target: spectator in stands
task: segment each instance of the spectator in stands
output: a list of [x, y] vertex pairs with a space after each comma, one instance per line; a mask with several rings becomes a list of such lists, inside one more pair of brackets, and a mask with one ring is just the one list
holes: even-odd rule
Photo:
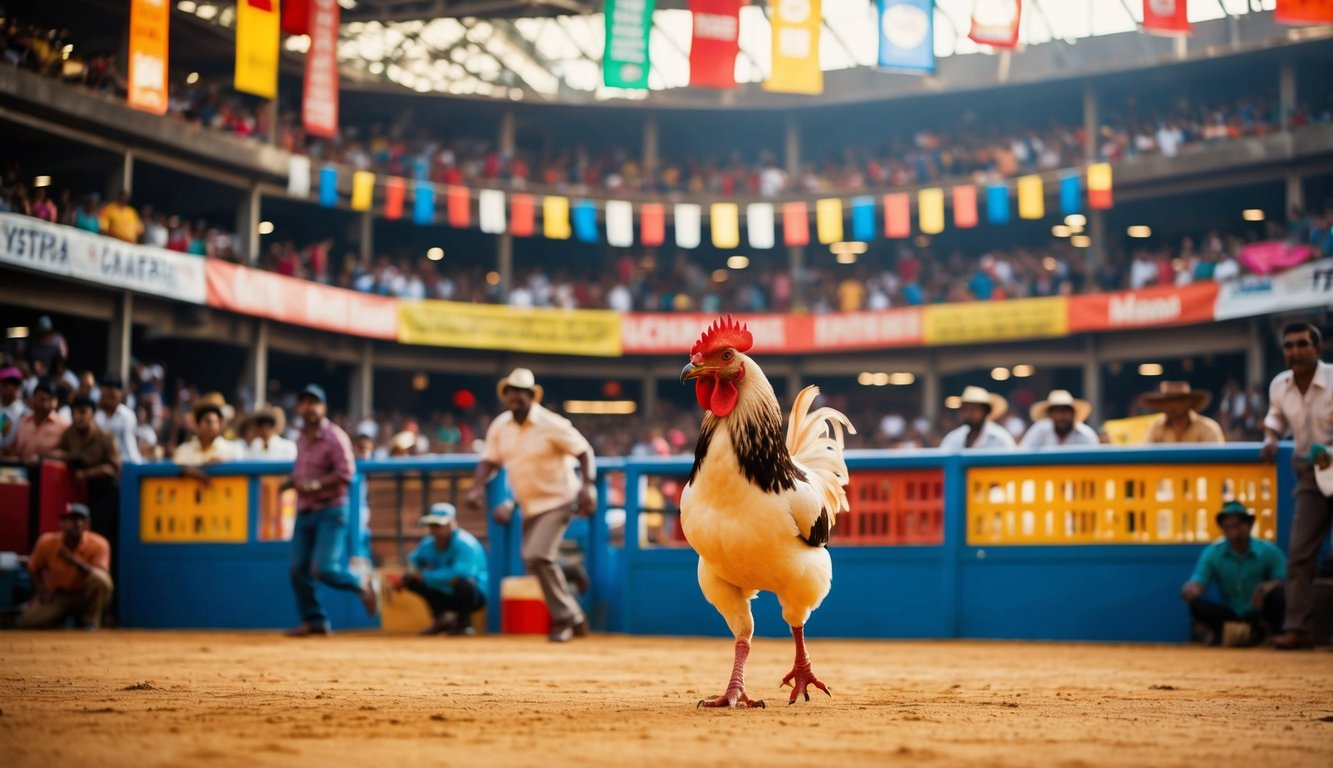
[[[1192, 576], [1182, 587], [1182, 598], [1189, 606], [1191, 617], [1209, 629], [1208, 644], [1222, 642], [1224, 625], [1230, 622], [1243, 622], [1250, 625], [1237, 644], [1257, 643], [1264, 635], [1281, 627], [1286, 607], [1283, 586], [1287, 573], [1286, 559], [1279, 548], [1270, 542], [1252, 538], [1251, 533], [1255, 518], [1241, 501], [1228, 501], [1216, 516], [1216, 521], [1224, 536], [1203, 549]], [[1202, 597], [1209, 586], [1215, 582], [1223, 603], [1212, 602]]]
[[967, 386], [960, 397], [960, 414], [963, 424], [946, 435], [938, 446], [943, 450], [958, 451], [966, 449], [1002, 449], [1015, 447], [1015, 442], [1011, 434], [997, 423], [1008, 411], [1008, 401], [998, 394], [990, 393], [980, 386]]
[[1212, 397], [1208, 392], [1192, 389], [1187, 382], [1163, 381], [1158, 391], [1145, 394], [1141, 399], [1144, 405], [1153, 410], [1161, 411], [1161, 415], [1150, 426], [1146, 439], [1146, 443], [1221, 443], [1225, 441], [1221, 427], [1216, 421], [1199, 413], [1210, 403]]
[[348, 570], [343, 562], [349, 516], [349, 489], [355, 465], [350, 441], [345, 432], [326, 418], [327, 400], [323, 387], [311, 383], [301, 391], [297, 403], [302, 422], [293, 474], [283, 487], [297, 489], [297, 516], [292, 541], [291, 579], [302, 623], [286, 633], [292, 637], [330, 634], [331, 630], [327, 615], [320, 604], [315, 591], [315, 580], [335, 589], [358, 593], [368, 614], [376, 615], [379, 605], [378, 585], [368, 573], [361, 579]]
[[295, 443], [283, 436], [286, 424], [284, 411], [279, 407], [271, 405], [262, 409], [252, 417], [255, 435], [248, 445], [247, 458], [257, 460], [269, 460], [292, 461], [296, 459], [297, 448]]
[[115, 550], [119, 521], [119, 481], [122, 459], [115, 440], [111, 434], [100, 429], [94, 417], [95, 405], [86, 395], [75, 398], [71, 406], [72, 423], [64, 432], [52, 457], [65, 461], [72, 470], [75, 483], [84, 484], [94, 530], [101, 531]]
[[92, 194], [83, 197], [75, 213], [74, 226], [80, 229], [96, 234], [100, 233], [100, 215], [97, 209], [98, 200], [96, 195]]
[[27, 407], [21, 395], [23, 380], [23, 373], [13, 366], [0, 369], [0, 455], [5, 455], [5, 451], [16, 440], [18, 425], [23, 416], [27, 413]]
[[1275, 377], [1269, 388], [1269, 409], [1264, 422], [1265, 437], [1261, 457], [1270, 462], [1275, 456], [1279, 439], [1290, 433], [1294, 440], [1293, 463], [1298, 482], [1295, 494], [1296, 502], [1288, 548], [1291, 558], [1286, 584], [1287, 610], [1281, 634], [1274, 639], [1274, 647], [1285, 651], [1313, 648], [1314, 595], [1312, 585], [1318, 556], [1333, 524], [1333, 499], [1320, 492], [1315, 477], [1315, 468], [1326, 469], [1330, 462], [1328, 447], [1333, 444], [1333, 366], [1322, 360], [1322, 333], [1313, 324], [1292, 324], [1283, 328], [1283, 353], [1287, 369]]
[[1097, 446], [1100, 442], [1097, 433], [1086, 425], [1086, 421], [1092, 410], [1089, 401], [1074, 398], [1067, 390], [1053, 390], [1046, 400], [1035, 403], [1029, 410], [1033, 423], [1024, 435], [1019, 447], [1032, 449], [1048, 447], [1077, 446]]
[[137, 464], [144, 462], [138, 446], [137, 432], [138, 422], [136, 415], [125, 402], [125, 391], [124, 382], [118, 374], [109, 371], [99, 379], [99, 392], [95, 414], [97, 426], [114, 438], [122, 460], [127, 463]]
[[[498, 382], [496, 392], [507, 410], [492, 421], [466, 502], [476, 508], [484, 507], [486, 483], [497, 468], [505, 466], [514, 497], [524, 510], [522, 555], [528, 571], [539, 578], [552, 621], [549, 640], [563, 643], [586, 631], [586, 617], [569, 591], [568, 583], [555, 558], [573, 514], [590, 515], [596, 506], [594, 454], [591, 445], [568, 420], [540, 406], [542, 389], [531, 370], [519, 367]], [[576, 460], [582, 470], [581, 482], [572, 472]]]
[[42, 534], [34, 548], [28, 563], [36, 593], [18, 620], [19, 627], [30, 629], [57, 627], [72, 617], [80, 629], [96, 629], [100, 627], [103, 613], [113, 591], [113, 582], [109, 573], [111, 550], [107, 539], [91, 530], [90, 514], [86, 505], [69, 504], [60, 522], [61, 531]]
[[50, 378], [41, 378], [34, 387], [30, 399], [30, 411], [21, 418], [17, 427], [15, 439], [9, 449], [9, 454], [27, 463], [34, 463], [41, 457], [56, 449], [64, 432], [70, 423], [56, 411], [57, 401], [56, 384]]
[[202, 397], [192, 410], [196, 428], [195, 436], [178, 446], [173, 455], [173, 461], [182, 467], [182, 475], [193, 478], [206, 484], [211, 481], [210, 476], [198, 467], [243, 459], [243, 449], [240, 444], [223, 436], [225, 423], [224, 416], [225, 403], [219, 395]]
[[35, 326], [36, 338], [28, 347], [28, 359], [31, 364], [42, 363], [42, 373], [48, 373], [54, 370], [56, 359], [66, 359], [69, 353], [68, 344], [64, 336], [54, 329], [53, 322], [49, 316], [43, 315], [38, 320]]
[[32, 216], [41, 220], [51, 223], [60, 223], [56, 205], [48, 196], [46, 187], [37, 187], [33, 194], [30, 206]]
[[122, 190], [113, 201], [104, 206], [101, 212], [99, 225], [101, 233], [131, 243], [138, 243], [144, 232], [144, 226], [137, 211], [129, 203], [129, 194], [128, 190]]
[[401, 580], [403, 588], [422, 597], [429, 606], [435, 622], [422, 634], [473, 635], [474, 631], [471, 625], [472, 614], [485, 606], [488, 574], [485, 550], [473, 535], [458, 526], [456, 510], [453, 504], [441, 502], [433, 505], [428, 514], [420, 518], [419, 524], [429, 532], [408, 557], [408, 571]]

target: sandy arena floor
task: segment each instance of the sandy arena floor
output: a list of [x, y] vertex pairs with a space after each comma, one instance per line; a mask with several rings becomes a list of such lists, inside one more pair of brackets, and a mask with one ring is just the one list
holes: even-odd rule
[[105, 632], [98, 634], [0, 633], [0, 762], [8, 766], [192, 766], [353, 765], [386, 768], [433, 766], [666, 765], [817, 765], [1120, 766], [1333, 766], [1333, 654], [1193, 648], [958, 642], [811, 641], [815, 670], [836, 694], [788, 707], [776, 684], [790, 666], [790, 641], [758, 640], [748, 672], [751, 693], [767, 697], [767, 710], [700, 711], [694, 702], [721, 693], [730, 667], [731, 643], [725, 640], [596, 637], [558, 647], [533, 638], [442, 639], [354, 634], [300, 641], [263, 634]]

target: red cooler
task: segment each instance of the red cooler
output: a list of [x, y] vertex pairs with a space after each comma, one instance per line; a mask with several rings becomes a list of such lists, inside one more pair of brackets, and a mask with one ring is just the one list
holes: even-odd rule
[[534, 576], [511, 576], [501, 580], [501, 631], [505, 634], [524, 634], [543, 635], [549, 632], [551, 624], [550, 617], [538, 579]]

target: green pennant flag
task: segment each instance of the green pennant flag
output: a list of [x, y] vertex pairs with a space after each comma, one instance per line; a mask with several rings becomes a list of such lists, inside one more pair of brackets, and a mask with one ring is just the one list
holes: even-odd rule
[[655, 0], [606, 0], [604, 13], [606, 32], [606, 43], [603, 61], [604, 82], [606, 86], [633, 89], [648, 89], [650, 67], [649, 52], [649, 34], [651, 29]]

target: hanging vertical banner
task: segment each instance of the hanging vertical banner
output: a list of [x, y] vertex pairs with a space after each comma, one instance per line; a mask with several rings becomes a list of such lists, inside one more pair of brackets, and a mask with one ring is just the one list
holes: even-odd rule
[[1018, 178], [1016, 183], [1018, 201], [1019, 217], [1023, 219], [1039, 219], [1044, 217], [1044, 189], [1042, 177], [1034, 174]]
[[1076, 170], [1062, 175], [1060, 179], [1060, 192], [1061, 214], [1066, 216], [1082, 213], [1082, 192], [1080, 175]]
[[447, 219], [449, 226], [457, 228], [468, 228], [471, 224], [470, 216], [471, 202], [469, 190], [465, 187], [457, 186], [446, 186]]
[[633, 245], [633, 205], [627, 201], [608, 200], [606, 204], [606, 232], [608, 244], [614, 247], [629, 247]]
[[823, 92], [823, 74], [820, 64], [819, 43], [822, 26], [820, 0], [769, 0], [772, 35], [772, 65], [770, 77], [763, 84], [765, 91], [817, 95]]
[[1095, 210], [1102, 210], [1111, 209], [1113, 202], [1112, 189], [1113, 185], [1112, 166], [1108, 163], [1096, 163], [1088, 166], [1086, 171], [1087, 175], [1088, 203], [1089, 208]]
[[885, 195], [883, 199], [884, 207], [885, 237], [892, 239], [908, 238], [911, 234], [910, 207], [910, 199], [907, 193], [894, 193]]
[[712, 243], [715, 248], [722, 249], [733, 249], [738, 247], [740, 243], [739, 226], [739, 209], [736, 203], [715, 203], [710, 206], [710, 230]]
[[1010, 220], [1010, 208], [1009, 191], [1007, 185], [1002, 182], [988, 186], [986, 195], [987, 213], [988, 222], [994, 224], [1007, 224]]
[[292, 196], [305, 197], [309, 196], [311, 189], [311, 162], [308, 156], [294, 154], [289, 156], [289, 168], [288, 191]]
[[747, 205], [746, 212], [747, 238], [750, 247], [757, 249], [772, 249], [775, 245], [775, 216], [772, 204], [766, 203], [752, 203]]
[[878, 65], [883, 68], [925, 73], [933, 73], [935, 69], [933, 37], [933, 0], [878, 0], [879, 50]]
[[735, 66], [739, 50], [739, 14], [742, 0], [690, 0], [689, 7], [692, 17], [692, 42], [689, 56], [690, 70], [690, 86], [726, 89], [735, 88]]
[[529, 237], [535, 233], [535, 202], [533, 196], [524, 194], [516, 194], [511, 197], [510, 204], [510, 232], [516, 236]]
[[311, 7], [315, 0], [285, 0], [282, 2], [280, 28], [283, 33], [291, 35], [310, 35], [311, 15]]
[[279, 0], [238, 0], [236, 8], [236, 50], [234, 84], [235, 90], [269, 99], [276, 98], [279, 52]]
[[828, 245], [843, 240], [843, 217], [842, 200], [835, 198], [828, 198], [816, 200], [816, 227], [818, 240], [822, 244]]
[[130, 106], [150, 113], [165, 114], [168, 106], [168, 57], [170, 0], [131, 0], [130, 16], [128, 84], [128, 102]]
[[548, 196], [543, 198], [543, 234], [547, 239], [565, 240], [571, 237], [571, 229], [569, 213], [569, 202], [567, 198], [558, 196]]
[[697, 248], [701, 242], [701, 220], [702, 210], [700, 205], [694, 204], [675, 204], [674, 209], [674, 224], [676, 245], [681, 248], [690, 249]]
[[1275, 22], [1287, 24], [1314, 24], [1333, 23], [1333, 0], [1277, 0], [1275, 15]]
[[919, 227], [922, 233], [932, 235], [941, 233], [945, 226], [944, 191], [940, 188], [929, 188], [918, 191], [918, 207]]
[[384, 216], [388, 220], [398, 220], [402, 218], [404, 208], [405, 192], [405, 180], [400, 177], [388, 177], [385, 182]]
[[319, 201], [322, 206], [329, 207], [336, 206], [338, 199], [337, 186], [338, 172], [336, 166], [328, 165], [321, 168], [320, 175]]
[[416, 224], [425, 226], [433, 223], [435, 214], [435, 190], [432, 184], [422, 181], [417, 181], [414, 190], [414, 199], [413, 220]]
[[788, 246], [803, 246], [809, 244], [809, 225], [808, 210], [805, 202], [791, 202], [783, 204], [782, 212], [784, 233], [784, 243]]
[[375, 173], [368, 171], [357, 170], [353, 175], [353, 186], [351, 200], [352, 210], [365, 211], [371, 208], [373, 201], [373, 193], [375, 181]]
[[1021, 14], [1021, 0], [975, 0], [968, 37], [976, 43], [1001, 48], [1014, 48], [1018, 42]]
[[875, 212], [874, 198], [870, 196], [860, 196], [852, 199], [851, 203], [852, 221], [852, 236], [855, 241], [868, 242], [876, 239]]
[[596, 209], [594, 203], [589, 200], [575, 201], [572, 211], [572, 219], [575, 236], [580, 242], [589, 243], [597, 243], [600, 239], [596, 222]]
[[503, 234], [506, 229], [506, 218], [505, 211], [506, 207], [505, 194], [502, 190], [487, 189], [479, 192], [479, 226], [482, 232], [489, 234]]
[[603, 61], [604, 84], [609, 87], [647, 90], [650, 70], [649, 39], [655, 0], [606, 0], [604, 12], [605, 26], [605, 47]]
[[339, 36], [340, 10], [337, 0], [306, 0], [309, 5], [310, 46], [307, 52], [302, 108], [303, 125], [307, 134], [332, 138], [337, 135], [339, 116], [339, 78], [336, 50]]
[[1142, 27], [1145, 32], [1162, 35], [1188, 35], [1192, 32], [1187, 12], [1188, 0], [1143, 0], [1143, 20]]
[[659, 203], [646, 203], [640, 206], [639, 224], [640, 228], [640, 242], [645, 246], [655, 247], [665, 244], [665, 210], [663, 205]]
[[963, 185], [953, 188], [953, 209], [955, 226], [959, 228], [969, 228], [977, 226], [979, 221], [977, 189], [975, 185]]

